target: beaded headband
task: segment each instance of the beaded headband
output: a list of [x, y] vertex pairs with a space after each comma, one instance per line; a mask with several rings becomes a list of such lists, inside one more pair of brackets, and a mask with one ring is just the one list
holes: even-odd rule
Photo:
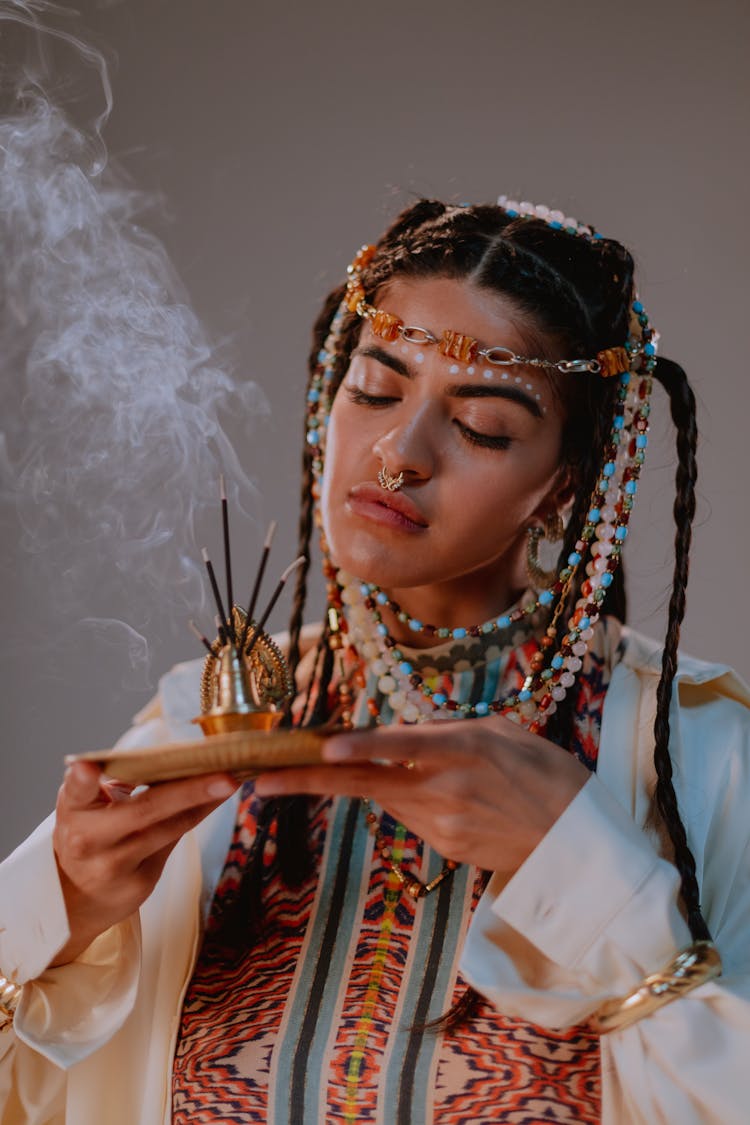
[[[640, 300], [632, 302], [628, 338], [623, 346], [605, 350], [615, 354], [613, 372], [587, 366], [573, 371], [618, 378], [618, 391], [604, 459], [580, 534], [556, 580], [528, 603], [478, 626], [450, 631], [454, 638], [512, 628], [541, 609], [550, 613], [550, 622], [521, 690], [506, 699], [489, 703], [459, 704], [423, 682], [406, 661], [378, 615], [379, 591], [369, 583], [355, 589], [348, 576], [340, 575], [328, 564], [329, 598], [334, 608], [342, 609], [341, 586], [345, 586], [345, 601], [362, 596], [365, 609], [375, 616], [375, 636], [383, 639], [381, 656], [404, 698], [403, 721], [412, 722], [444, 710], [470, 717], [496, 712], [539, 732], [573, 685], [620, 560], [647, 445], [653, 373], [656, 362], [656, 338]], [[334, 316], [310, 382], [307, 398], [307, 442], [311, 450], [314, 496], [319, 497], [328, 421], [333, 400], [342, 341], [353, 315], [364, 316], [384, 330], [413, 343], [434, 343], [447, 349], [442, 353], [470, 363], [471, 348], [459, 334], [444, 334], [440, 341], [422, 329], [402, 325], [398, 318], [367, 305], [360, 274], [375, 253], [369, 246], [360, 252], [350, 269], [347, 291]], [[497, 203], [509, 217], [541, 219], [551, 227], [590, 241], [601, 237], [590, 228], [545, 207], [510, 202], [502, 195]], [[564, 610], [571, 587], [583, 568], [586, 576], [560, 645], [556, 647], [558, 619]], [[502, 364], [533, 362], [504, 349], [494, 362]], [[482, 358], [492, 364], [489, 353], [500, 349], [486, 348]], [[601, 363], [600, 352], [595, 361], [574, 361], [583, 364]], [[571, 373], [557, 364], [548, 364], [562, 373]]]

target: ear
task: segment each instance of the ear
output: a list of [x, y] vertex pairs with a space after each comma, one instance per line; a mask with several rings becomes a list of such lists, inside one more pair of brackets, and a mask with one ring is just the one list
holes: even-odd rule
[[563, 517], [572, 505], [575, 493], [575, 487], [574, 474], [569, 466], [563, 466], [559, 471], [547, 493], [532, 514], [532, 520], [543, 527], [549, 516], [557, 514]]

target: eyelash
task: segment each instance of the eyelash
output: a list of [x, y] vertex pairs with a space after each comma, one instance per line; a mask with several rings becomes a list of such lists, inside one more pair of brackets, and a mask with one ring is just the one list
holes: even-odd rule
[[[454, 423], [463, 437], [471, 444], [483, 448], [498, 450], [506, 450], [510, 447], [511, 439], [505, 436], [496, 436], [479, 433], [467, 427], [457, 419]], [[359, 405], [377, 408], [386, 407], [398, 400], [394, 397], [371, 395], [356, 387], [344, 386], [351, 401]]]

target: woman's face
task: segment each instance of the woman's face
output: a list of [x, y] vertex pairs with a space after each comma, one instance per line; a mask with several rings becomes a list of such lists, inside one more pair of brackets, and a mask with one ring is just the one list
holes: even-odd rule
[[[421, 347], [401, 340], [386, 342], [374, 336], [367, 321], [333, 405], [327, 437], [321, 505], [325, 532], [333, 559], [342, 569], [385, 588], [414, 614], [416, 609], [476, 613], [480, 619], [506, 607], [524, 585], [522, 562], [527, 528], [564, 504], [566, 480], [559, 464], [564, 411], [545, 374], [531, 367], [499, 367], [480, 362], [470, 368], [442, 355], [434, 345]], [[439, 338], [445, 328], [473, 336], [484, 346], [502, 345], [521, 355], [530, 353], [522, 332], [525, 316], [509, 301], [464, 281], [442, 278], [418, 280], [394, 279], [378, 297], [377, 304], [410, 325], [426, 328]], [[378, 485], [378, 472], [385, 467], [392, 476], [404, 473], [404, 485], [391, 493]]]

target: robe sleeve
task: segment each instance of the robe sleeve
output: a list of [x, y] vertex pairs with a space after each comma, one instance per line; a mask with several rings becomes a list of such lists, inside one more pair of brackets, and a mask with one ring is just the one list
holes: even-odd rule
[[[477, 908], [463, 952], [461, 971], [470, 983], [505, 1014], [554, 1029], [582, 1023], [606, 999], [626, 994], [692, 942], [678, 902], [678, 871], [660, 854], [659, 839], [635, 820], [623, 793], [613, 794], [598, 776], [592, 776], [528, 859], [505, 885], [494, 876]], [[750, 1095], [750, 880], [750, 761], [748, 710], [714, 683], [681, 687], [682, 708], [672, 714], [675, 777], [683, 818], [697, 863], [705, 916], [723, 961], [723, 975], [668, 1004], [630, 1027], [601, 1037], [602, 1119], [605, 1125], [680, 1121], [681, 1125], [739, 1125], [746, 1122]]]

